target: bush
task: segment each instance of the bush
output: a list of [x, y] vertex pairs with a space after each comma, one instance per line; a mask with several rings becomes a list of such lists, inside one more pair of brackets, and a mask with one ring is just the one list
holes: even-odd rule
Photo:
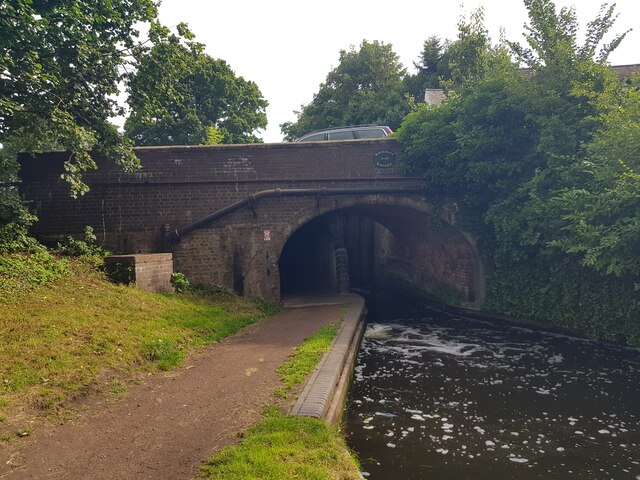
[[31, 253], [18, 253], [0, 254], [0, 298], [8, 299], [15, 295], [41, 285], [45, 285], [69, 274], [68, 262], [63, 259], [57, 259], [44, 247], [36, 243], [30, 246]]
[[77, 239], [69, 235], [64, 242], [57, 244], [57, 248], [62, 254], [74, 257], [83, 257], [89, 259], [100, 260], [105, 256], [110, 254], [110, 252], [97, 245], [97, 238], [92, 227], [90, 226], [85, 226], [84, 233], [81, 239]]
[[28, 234], [28, 230], [26, 225], [15, 223], [9, 223], [0, 227], [0, 254], [27, 253], [32, 253], [38, 251], [38, 249], [42, 247], [39, 242]]
[[185, 275], [179, 272], [174, 272], [171, 276], [171, 282], [175, 288], [177, 293], [183, 293], [190, 290], [190, 282], [185, 276]]

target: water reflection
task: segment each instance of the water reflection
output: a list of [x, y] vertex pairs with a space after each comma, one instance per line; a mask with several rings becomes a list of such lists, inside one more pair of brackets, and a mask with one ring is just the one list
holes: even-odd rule
[[360, 456], [366, 477], [374, 479], [535, 479], [640, 479], [640, 354], [620, 348], [560, 335], [452, 317], [432, 311], [427, 318], [370, 324], [367, 329], [358, 360], [347, 413], [347, 432], [350, 445]]

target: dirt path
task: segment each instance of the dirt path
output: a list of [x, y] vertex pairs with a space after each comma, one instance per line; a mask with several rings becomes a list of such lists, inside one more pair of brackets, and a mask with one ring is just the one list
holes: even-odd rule
[[103, 407], [100, 411], [87, 413], [71, 423], [56, 427], [41, 427], [30, 438], [10, 442], [0, 449], [0, 479], [18, 479], [118, 479], [189, 479], [196, 473], [202, 461], [215, 451], [236, 440], [239, 432], [258, 420], [263, 407], [273, 401], [272, 392], [279, 383], [274, 370], [285, 361], [292, 348], [325, 323], [340, 321], [340, 306], [318, 306], [286, 310], [275, 316], [259, 322], [189, 358], [181, 370], [153, 376], [143, 385], [136, 385], [116, 403]]

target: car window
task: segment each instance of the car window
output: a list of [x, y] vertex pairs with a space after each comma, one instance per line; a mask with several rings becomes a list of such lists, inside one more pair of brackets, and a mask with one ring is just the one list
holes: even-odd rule
[[329, 140], [349, 140], [354, 139], [353, 131], [349, 130], [345, 131], [343, 131], [333, 132], [329, 133]]
[[381, 129], [362, 129], [364, 130], [359, 130], [356, 132], [359, 138], [363, 139], [374, 138], [382, 138], [386, 137], [386, 136], [385, 132]]
[[325, 134], [323, 133], [319, 133], [317, 134], [311, 135], [307, 137], [302, 138], [300, 141], [305, 142], [317, 141], [321, 141], [325, 140]]

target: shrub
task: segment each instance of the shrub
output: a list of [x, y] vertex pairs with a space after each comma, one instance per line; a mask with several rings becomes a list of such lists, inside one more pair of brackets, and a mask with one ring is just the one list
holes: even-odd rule
[[188, 291], [190, 288], [190, 284], [189, 280], [185, 276], [185, 275], [179, 272], [174, 272], [171, 276], [171, 282], [175, 288], [176, 292], [181, 293]]
[[97, 238], [92, 227], [90, 226], [85, 226], [84, 232], [82, 238], [77, 239], [69, 235], [64, 242], [57, 244], [57, 248], [62, 254], [75, 257], [83, 257], [87, 259], [100, 260], [110, 253], [97, 244]]

